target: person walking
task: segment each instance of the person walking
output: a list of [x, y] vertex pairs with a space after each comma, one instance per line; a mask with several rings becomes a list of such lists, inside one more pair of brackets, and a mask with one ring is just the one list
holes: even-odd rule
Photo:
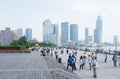
[[80, 70], [83, 69], [84, 61], [83, 60], [83, 56], [80, 56], [79, 61], [79, 68]]
[[84, 68], [86, 68], [86, 64], [87, 58], [86, 51], [83, 56], [83, 57], [84, 66], [83, 64]]
[[105, 58], [104, 62], [107, 63], [107, 57], [108, 59], [107, 52], [103, 53], [105, 54]]
[[118, 58], [118, 64], [120, 68], [120, 55]]
[[72, 56], [74, 60], [73, 61], [73, 66], [74, 70], [78, 70], [76, 68], [76, 63], [75, 65], [76, 61], [76, 58], [74, 54]]
[[112, 58], [114, 66], [117, 67], [117, 57], [115, 53]]
[[72, 68], [72, 72], [73, 70], [73, 62], [74, 60], [72, 56], [71, 55], [70, 53], [67, 63], [67, 69], [68, 69], [70, 65]]
[[93, 73], [93, 77], [97, 78], [95, 77], [97, 77], [97, 73], [98, 63], [96, 57], [92, 57], [92, 61], [91, 65], [92, 63]]
[[59, 51], [55, 50], [55, 55], [56, 61], [58, 58], [58, 52]]
[[89, 68], [91, 71], [91, 65], [92, 59], [90, 54], [89, 53], [88, 58]]

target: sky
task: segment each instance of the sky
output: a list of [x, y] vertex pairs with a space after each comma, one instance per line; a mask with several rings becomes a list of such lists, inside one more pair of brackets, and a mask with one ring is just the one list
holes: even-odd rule
[[46, 19], [50, 19], [53, 24], [59, 24], [59, 26], [60, 26], [62, 22], [70, 22], [68, 23], [73, 24], [75, 23], [79, 25], [79, 40], [84, 40], [85, 29], [86, 27], [89, 28], [90, 35], [93, 35], [93, 32], [96, 27], [96, 20], [98, 15], [101, 15], [102, 20], [103, 24], [103, 36], [102, 38], [103, 42], [112, 42], [113, 40], [113, 35], [118, 35], [118, 39], [120, 36], [120, 19], [119, 21], [120, 15], [120, 0], [0, 0], [0, 30], [4, 30], [6, 27], [10, 27], [12, 31], [13, 30], [21, 28], [24, 30], [27, 28], [32, 28], [33, 32], [33, 38], [37, 38], [40, 41], [42, 41], [42, 24]]

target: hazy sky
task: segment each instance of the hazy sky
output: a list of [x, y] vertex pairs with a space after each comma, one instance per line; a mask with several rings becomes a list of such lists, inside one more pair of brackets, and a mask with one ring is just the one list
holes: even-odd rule
[[100, 14], [102, 18], [103, 26], [103, 41], [105, 41], [112, 42], [113, 38], [113, 35], [118, 35], [120, 38], [120, 0], [0, 0], [0, 30], [5, 29], [5, 27], [11, 27], [12, 30], [17, 29], [22, 27], [23, 29], [28, 28], [32, 28], [33, 30], [33, 38], [37, 38], [40, 42], [42, 39], [42, 22], [47, 19], [49, 18], [50, 19], [52, 23], [56, 23], [60, 25], [62, 21], [63, 22], [65, 22], [67, 21], [71, 23], [69, 24], [76, 23], [79, 25], [79, 40], [84, 39], [84, 35], [85, 27], [88, 27], [89, 29], [90, 35], [93, 35], [93, 30], [95, 29], [96, 25], [96, 20], [98, 15]]

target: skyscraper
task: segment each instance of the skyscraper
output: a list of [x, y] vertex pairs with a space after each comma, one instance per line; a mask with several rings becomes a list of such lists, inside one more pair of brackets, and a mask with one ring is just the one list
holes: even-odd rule
[[42, 25], [43, 29], [43, 42], [51, 42], [57, 44], [58, 40], [57, 36], [58, 38], [58, 25], [56, 24], [52, 24], [50, 20], [48, 19], [44, 21]]
[[32, 29], [31, 28], [27, 28], [25, 32], [26, 39], [28, 40], [32, 40]]
[[76, 24], [71, 24], [70, 27], [70, 40], [76, 42], [78, 42], [78, 25]]
[[101, 44], [102, 42], [102, 21], [101, 16], [98, 16], [96, 22], [96, 29], [94, 31], [94, 42], [98, 44]]
[[69, 39], [69, 29], [70, 31], [69, 27], [69, 23], [68, 22], [65, 22], [61, 23], [61, 44], [64, 45], [65, 45], [65, 44]]
[[89, 29], [87, 28], [85, 28], [85, 43], [88, 43], [89, 35]]
[[18, 40], [21, 36], [22, 38], [23, 32], [22, 28], [20, 28], [15, 31], [17, 39]]
[[115, 35], [113, 37], [113, 44], [115, 47], [118, 43], [118, 37], [119, 36]]

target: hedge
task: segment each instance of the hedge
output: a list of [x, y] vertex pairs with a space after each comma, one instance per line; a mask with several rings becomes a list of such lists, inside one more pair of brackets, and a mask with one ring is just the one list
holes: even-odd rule
[[24, 47], [16, 46], [18, 47], [14, 46], [0, 46], [0, 49], [6, 50], [4, 49], [8, 50], [6, 49], [15, 50], [19, 50]]

